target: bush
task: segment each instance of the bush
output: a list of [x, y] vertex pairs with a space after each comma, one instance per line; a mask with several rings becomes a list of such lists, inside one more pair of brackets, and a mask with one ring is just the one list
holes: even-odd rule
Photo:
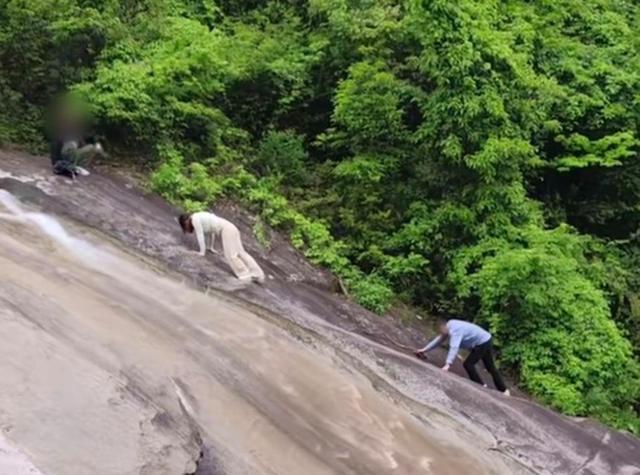
[[268, 176], [287, 186], [302, 186], [308, 178], [308, 155], [302, 137], [291, 130], [283, 131], [269, 131], [260, 142], [257, 147], [256, 155], [250, 159], [250, 166], [253, 171], [260, 176]]

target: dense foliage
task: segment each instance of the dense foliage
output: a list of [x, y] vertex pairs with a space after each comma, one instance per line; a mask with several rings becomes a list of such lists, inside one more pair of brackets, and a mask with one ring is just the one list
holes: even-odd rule
[[258, 213], [262, 221], [286, 231], [311, 260], [331, 269], [360, 303], [384, 313], [396, 300], [457, 313], [491, 327], [501, 351], [501, 360], [534, 395], [568, 414], [595, 416], [608, 423], [640, 434], [640, 297], [638, 225], [640, 221], [640, 5], [629, 0], [496, 1], [390, 0], [130, 0], [58, 0], [53, 9], [49, 0], [0, 0], [0, 142], [42, 143], [41, 118], [48, 99], [66, 88], [86, 96], [109, 147], [152, 169], [151, 187], [190, 210], [202, 209], [224, 196], [244, 203]]

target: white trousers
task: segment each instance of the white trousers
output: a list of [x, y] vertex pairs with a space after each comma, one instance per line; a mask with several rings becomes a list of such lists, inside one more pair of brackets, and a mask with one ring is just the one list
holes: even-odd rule
[[225, 259], [238, 279], [243, 280], [255, 280], [262, 283], [265, 279], [265, 274], [253, 257], [246, 252], [242, 244], [240, 233], [237, 227], [228, 221], [223, 225], [221, 236]]

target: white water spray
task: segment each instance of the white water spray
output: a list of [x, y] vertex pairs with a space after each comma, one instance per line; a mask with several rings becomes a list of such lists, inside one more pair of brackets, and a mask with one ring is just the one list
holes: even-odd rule
[[0, 219], [34, 225], [55, 242], [82, 259], [86, 263], [94, 266], [104, 261], [107, 257], [107, 255], [86, 241], [71, 236], [55, 218], [42, 213], [32, 212], [25, 210], [19, 200], [12, 194], [5, 190], [0, 189], [0, 204], [10, 212], [8, 213], [0, 213]]

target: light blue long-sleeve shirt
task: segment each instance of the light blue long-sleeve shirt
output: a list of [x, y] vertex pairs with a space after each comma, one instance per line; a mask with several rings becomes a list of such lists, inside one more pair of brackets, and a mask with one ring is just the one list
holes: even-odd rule
[[460, 348], [467, 349], [472, 349], [477, 346], [485, 343], [491, 339], [491, 334], [477, 325], [466, 321], [452, 319], [447, 322], [448, 336], [439, 335], [435, 338], [425, 347], [421, 351], [426, 352], [430, 351], [443, 343], [449, 337], [449, 349], [446, 361], [447, 364], [452, 364]]

